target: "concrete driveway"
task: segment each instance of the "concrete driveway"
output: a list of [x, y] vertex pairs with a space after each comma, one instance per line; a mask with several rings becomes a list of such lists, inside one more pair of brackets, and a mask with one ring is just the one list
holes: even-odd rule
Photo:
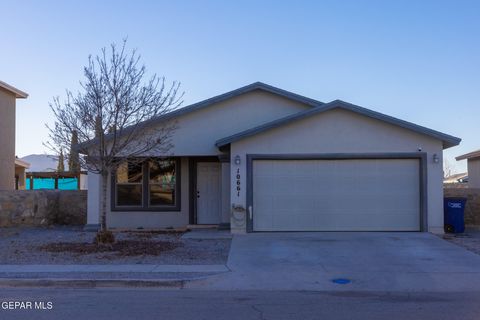
[[[244, 235], [236, 235], [233, 240], [227, 266], [233, 272], [204, 281], [203, 285], [208, 285], [215, 288], [224, 289], [346, 290], [393, 291], [480, 291], [480, 256], [428, 233], [404, 233], [331, 232], [327, 233], [256, 233]], [[335, 284], [331, 279], [344, 278], [352, 281], [347, 284]]]

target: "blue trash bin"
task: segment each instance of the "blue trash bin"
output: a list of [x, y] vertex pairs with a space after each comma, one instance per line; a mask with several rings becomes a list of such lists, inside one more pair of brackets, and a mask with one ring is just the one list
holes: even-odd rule
[[467, 198], [453, 198], [449, 197], [444, 199], [444, 228], [445, 232], [450, 233], [463, 233], [465, 229], [464, 220], [464, 211]]

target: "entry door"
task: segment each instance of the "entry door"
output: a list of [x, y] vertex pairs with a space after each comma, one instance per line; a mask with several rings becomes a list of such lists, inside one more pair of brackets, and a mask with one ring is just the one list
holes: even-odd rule
[[196, 192], [197, 214], [197, 224], [220, 224], [221, 193], [221, 165], [217, 162], [197, 162], [197, 188]]

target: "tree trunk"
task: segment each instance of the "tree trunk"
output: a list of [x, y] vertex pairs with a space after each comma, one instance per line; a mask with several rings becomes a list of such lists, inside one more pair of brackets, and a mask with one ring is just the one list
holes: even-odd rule
[[101, 174], [102, 178], [102, 191], [101, 198], [102, 202], [101, 215], [101, 231], [106, 231], [107, 229], [106, 217], [107, 213], [107, 189], [108, 177], [108, 173], [103, 173]]

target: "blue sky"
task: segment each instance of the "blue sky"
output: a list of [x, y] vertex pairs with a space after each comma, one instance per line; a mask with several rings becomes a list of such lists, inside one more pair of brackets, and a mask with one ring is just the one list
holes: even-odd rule
[[445, 151], [445, 156], [457, 171], [465, 170], [465, 163], [455, 163], [454, 156], [480, 148], [480, 40], [480, 1], [405, 1], [276, 1], [1, 1], [0, 24], [2, 31], [2, 44], [0, 52], [0, 79], [28, 92], [31, 96], [26, 100], [18, 100], [16, 153], [20, 156], [48, 151], [41, 144], [49, 138], [44, 124], [54, 121], [48, 105], [54, 96], [64, 96], [65, 88], [76, 90], [89, 54], [96, 54], [103, 47], [128, 37], [130, 46], [138, 49], [149, 71], [181, 82], [185, 95], [185, 105], [228, 91], [255, 81], [260, 81], [326, 102], [337, 98], [463, 138], [461, 145]]

